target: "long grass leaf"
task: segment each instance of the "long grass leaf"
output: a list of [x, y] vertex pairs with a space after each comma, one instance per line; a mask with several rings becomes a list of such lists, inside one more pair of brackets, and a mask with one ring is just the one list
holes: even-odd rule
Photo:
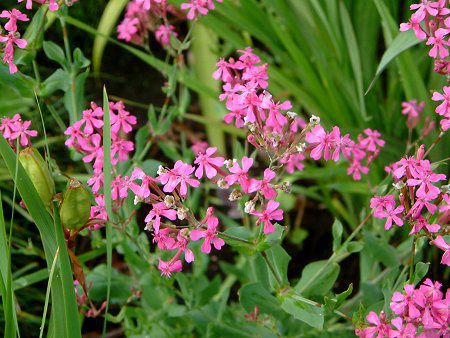
[[59, 248], [58, 248], [55, 254], [55, 256], [50, 270], [49, 277], [46, 294], [43, 313], [42, 318], [39, 337], [42, 338], [43, 336], [48, 307], [49, 303], [51, 287], [52, 282], [55, 271], [57, 261], [59, 254]]
[[98, 26], [96, 31], [101, 34], [96, 35], [93, 46], [93, 52], [92, 57], [93, 65], [93, 69], [95, 73], [99, 72], [101, 68], [101, 63], [103, 55], [106, 45], [108, 41], [106, 37], [110, 36], [117, 23], [119, 17], [126, 5], [128, 4], [129, 0], [110, 0], [107, 4], [104, 10]]
[[[104, 197], [105, 205], [108, 217], [108, 220], [112, 221], [112, 206], [111, 189], [110, 189], [112, 180], [111, 173], [111, 139], [110, 116], [109, 102], [106, 87], [103, 90], [103, 102], [104, 118], [103, 137], [104, 167], [103, 171], [104, 175]], [[107, 294], [104, 324], [103, 325], [103, 337], [106, 333], [106, 328], [109, 306], [111, 284], [112, 264], [112, 227], [107, 223], [106, 230], [107, 260]]]

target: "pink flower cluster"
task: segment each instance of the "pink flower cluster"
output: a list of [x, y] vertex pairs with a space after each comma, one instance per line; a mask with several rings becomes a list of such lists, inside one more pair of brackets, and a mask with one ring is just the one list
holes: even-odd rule
[[[119, 25], [117, 29], [119, 39], [139, 45], [143, 45], [147, 41], [149, 32], [153, 32], [157, 41], [163, 46], [170, 46], [171, 42], [171, 37], [177, 38], [179, 34], [175, 31], [175, 27], [169, 22], [169, 14], [177, 18], [184, 16], [180, 10], [188, 10], [187, 19], [192, 20], [196, 19], [198, 16], [207, 14], [209, 10], [213, 10], [215, 7], [214, 0], [190, 0], [186, 3], [182, 3], [180, 8], [170, 4], [165, 0], [131, 0], [128, 5], [126, 11], [123, 21]], [[218, 2], [222, 2], [222, 0], [215, 0]]]
[[[238, 59], [230, 58], [226, 61], [222, 58], [217, 64], [218, 68], [213, 77], [224, 82], [223, 91], [219, 99], [226, 102], [226, 107], [230, 112], [224, 116], [224, 121], [229, 124], [233, 122], [239, 128], [247, 127], [250, 133], [246, 139], [257, 148], [273, 154], [272, 158], [278, 160], [285, 168], [287, 172], [292, 173], [295, 169], [302, 170], [304, 166], [301, 161], [305, 159], [305, 152], [310, 150], [310, 157], [316, 160], [322, 159], [338, 161], [341, 152], [350, 164], [348, 172], [356, 180], [361, 179], [361, 173], [367, 173], [369, 165], [378, 155], [385, 142], [380, 138], [380, 134], [376, 130], [364, 129], [364, 135], [358, 135], [358, 142], [351, 141], [348, 134], [342, 136], [339, 127], [333, 127], [331, 132], [327, 133], [319, 123], [319, 119], [313, 116], [308, 125], [294, 113], [286, 110], [292, 109], [292, 104], [288, 101], [275, 101], [272, 96], [267, 90], [268, 85], [267, 64], [260, 64], [260, 58], [252, 52], [251, 48], [237, 51], [240, 55]], [[303, 141], [307, 141], [309, 148]]]
[[[14, 7], [11, 11], [3, 10], [0, 14], [0, 18], [8, 20], [4, 26], [6, 33], [5, 35], [0, 34], [0, 44], [4, 44], [2, 49], [3, 51], [3, 62], [8, 64], [10, 73], [12, 74], [16, 73], [18, 69], [14, 62], [14, 55], [15, 47], [22, 49], [27, 48], [27, 42], [25, 39], [21, 39], [18, 30], [18, 22], [25, 22], [29, 21], [28, 16]], [[59, 7], [57, 0], [34, 0], [37, 3], [42, 5], [48, 3], [50, 11], [56, 11]], [[31, 10], [32, 8], [33, 0], [27, 0], [26, 1], [26, 9]], [[25, 0], [18, 0], [19, 4]], [[1, 25], [0, 30], [1, 32]]]
[[388, 318], [383, 311], [378, 315], [372, 311], [367, 315], [366, 319], [369, 324], [367, 327], [357, 329], [356, 334], [360, 337], [368, 338], [377, 337], [387, 337], [391, 338], [402, 337], [408, 338], [419, 337], [427, 338], [448, 337], [450, 333], [450, 289], [447, 289], [445, 296], [441, 290], [442, 284], [438, 282], [433, 283], [430, 279], [426, 279], [420, 287], [416, 288], [411, 284], [404, 284], [404, 293], [395, 291], [391, 299], [390, 308], [394, 314]]
[[422, 232], [431, 239], [430, 243], [435, 245], [445, 251], [442, 261], [443, 264], [450, 265], [450, 258], [448, 252], [450, 246], [447, 244], [442, 236], [446, 233], [446, 225], [450, 218], [450, 198], [448, 186], [442, 186], [440, 189], [436, 184], [447, 179], [446, 175], [435, 173], [429, 160], [423, 160], [424, 148], [425, 147], [421, 146], [416, 157], [406, 157], [395, 163], [391, 168], [393, 177], [395, 182], [393, 186], [400, 191], [398, 198], [401, 204], [397, 206], [395, 195], [376, 196], [371, 199], [371, 208], [374, 208], [374, 217], [386, 220], [384, 229], [389, 230], [393, 224], [402, 227], [406, 221], [410, 228], [410, 235]]
[[[445, 75], [450, 73], [448, 56], [449, 58], [450, 34], [450, 8], [448, 8], [448, 1], [444, 0], [435, 1], [423, 0], [420, 3], [411, 5], [411, 10], [415, 10], [408, 23], [402, 23], [399, 30], [404, 31], [413, 29], [417, 38], [422, 40], [427, 39], [426, 45], [433, 45], [429, 52], [429, 56], [435, 59], [435, 72]], [[443, 93], [435, 91], [432, 98], [433, 101], [443, 101], [436, 109], [436, 113], [444, 117], [440, 122], [442, 130], [445, 131], [450, 128], [450, 116], [449, 103], [450, 87], [444, 86]]]
[[[95, 196], [95, 201], [97, 205], [92, 207], [91, 213], [91, 217], [99, 219], [106, 220], [107, 216], [104, 204], [104, 197], [100, 192], [103, 187], [103, 167], [104, 163], [103, 134], [103, 117], [104, 113], [103, 108], [91, 102], [91, 108], [83, 111], [81, 120], [68, 127], [64, 134], [69, 136], [65, 143], [67, 147], [71, 148], [83, 155], [83, 162], [88, 163], [93, 163], [93, 177], [88, 180], [88, 185], [92, 187], [92, 190]], [[134, 143], [126, 139], [126, 135], [132, 131], [132, 126], [137, 123], [136, 117], [125, 110], [124, 104], [120, 101], [116, 103], [110, 102], [111, 145], [111, 164], [115, 166], [120, 162], [126, 161], [131, 153], [134, 149]], [[119, 207], [122, 201], [127, 195], [127, 189], [130, 178], [116, 175], [112, 181], [111, 190], [112, 198]], [[115, 167], [113, 167], [113, 173], [117, 173]]]
[[0, 134], [8, 141], [13, 149], [16, 145], [17, 140], [19, 140], [19, 144], [24, 147], [31, 145], [30, 137], [37, 137], [38, 132], [34, 130], [30, 130], [31, 121], [22, 121], [20, 114], [16, 114], [11, 118], [5, 118], [0, 119]]

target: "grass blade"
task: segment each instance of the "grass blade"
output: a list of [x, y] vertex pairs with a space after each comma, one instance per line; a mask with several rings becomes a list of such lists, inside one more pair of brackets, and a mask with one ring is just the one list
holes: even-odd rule
[[58, 248], [55, 254], [55, 256], [50, 270], [48, 284], [46, 294], [44, 309], [40, 329], [40, 333], [39, 337], [42, 338], [43, 336], [44, 331], [45, 323], [49, 301], [50, 296], [51, 286], [56, 266], [58, 255], [59, 257], [59, 248]]
[[[109, 221], [112, 221], [112, 206], [111, 189], [110, 189], [112, 180], [111, 173], [111, 139], [110, 116], [109, 102], [106, 89], [104, 86], [103, 95], [104, 125], [103, 130], [103, 135], [104, 167], [103, 171], [104, 175], [104, 197], [105, 205]], [[112, 262], [112, 227], [107, 223], [106, 228], [107, 261], [107, 303], [105, 311], [105, 317], [103, 327], [103, 337], [106, 333], [106, 327], [109, 307], [109, 303], [111, 284]]]

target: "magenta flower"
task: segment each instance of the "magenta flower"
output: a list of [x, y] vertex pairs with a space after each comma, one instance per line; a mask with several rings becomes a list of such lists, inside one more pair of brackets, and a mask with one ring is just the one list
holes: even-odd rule
[[204, 153], [198, 153], [195, 159], [194, 163], [199, 165], [195, 172], [195, 176], [199, 179], [203, 177], [204, 174], [206, 174], [206, 177], [210, 179], [214, 178], [217, 174], [217, 168], [223, 167], [224, 161], [224, 157], [212, 157], [212, 155], [216, 153], [217, 149], [216, 147], [208, 147]]
[[166, 206], [164, 202], [160, 202], [152, 205], [152, 209], [147, 215], [144, 221], [147, 223], [153, 221], [153, 228], [156, 235], [159, 232], [161, 220], [161, 216], [163, 216], [168, 219], [173, 221], [176, 220], [177, 216], [176, 210], [170, 209], [170, 208]]
[[305, 159], [305, 155], [302, 153], [298, 153], [294, 154], [289, 154], [283, 157], [279, 162], [285, 165], [286, 172], [292, 174], [295, 170], [299, 170], [300, 171], [304, 169], [304, 164], [301, 162]]
[[195, 168], [188, 164], [184, 163], [179, 159], [175, 164], [173, 169], [159, 175], [159, 181], [164, 185], [163, 192], [170, 192], [174, 191], [177, 186], [180, 185], [180, 195], [185, 198], [187, 194], [187, 186], [197, 187], [201, 184], [199, 181], [190, 177], [190, 175], [194, 172]]
[[404, 207], [403, 206], [399, 206], [393, 210], [389, 210], [383, 211], [378, 212], [378, 218], [386, 218], [385, 229], [385, 230], [389, 230], [392, 226], [393, 222], [398, 226], [402, 226], [403, 225], [403, 221], [400, 217], [396, 216], [404, 211]]
[[444, 251], [444, 254], [442, 255], [441, 264], [446, 264], [444, 265], [450, 266], [450, 244], [447, 243], [442, 236], [437, 236], [435, 240], [431, 241], [430, 243], [434, 245], [440, 249]]
[[[142, 5], [143, 9], [148, 10], [146, 11], [150, 10], [151, 6], [151, 1], [153, 0], [135, 0], [137, 4], [138, 4]], [[162, 0], [158, 0], [160, 1]], [[157, 0], [156, 2], [158, 2]]]
[[275, 228], [271, 221], [274, 220], [279, 221], [283, 219], [283, 210], [279, 209], [278, 208], [280, 204], [279, 202], [275, 202], [274, 200], [270, 200], [267, 204], [264, 210], [260, 212], [258, 211], [254, 211], [249, 214], [259, 217], [255, 225], [264, 224], [264, 234], [269, 234], [274, 232]]
[[180, 231], [179, 230], [177, 237], [177, 241], [176, 246], [184, 253], [184, 257], [187, 263], [191, 263], [195, 260], [195, 256], [193, 252], [188, 247], [189, 239], [183, 236], [182, 232]]
[[440, 229], [440, 225], [438, 224], [429, 224], [427, 220], [423, 216], [419, 216], [415, 222], [409, 234], [410, 235], [417, 233], [424, 228], [428, 230], [429, 232], [434, 233], [438, 232]]
[[420, 185], [416, 192], [416, 196], [420, 198], [424, 198], [428, 200], [432, 200], [436, 198], [440, 193], [440, 189], [432, 184], [442, 180], [446, 180], [446, 176], [443, 174], [436, 174], [432, 172], [431, 168], [427, 168], [420, 171], [415, 178], [411, 178], [407, 180], [407, 186], [415, 186]]
[[122, 162], [128, 160], [129, 156], [127, 155], [134, 150], [134, 143], [131, 141], [126, 140], [118, 138], [118, 137], [113, 134], [112, 138], [113, 140], [111, 147], [111, 163], [115, 166], [118, 162]]
[[432, 98], [433, 101], [444, 101], [435, 109], [436, 113], [443, 116], [447, 116], [450, 112], [450, 86], [444, 86], [443, 88], [444, 94], [442, 94], [438, 92], [434, 92]]
[[94, 161], [94, 166], [93, 164], [94, 169], [99, 169], [100, 171], [103, 167], [103, 155], [104, 155], [101, 136], [98, 134], [92, 134], [90, 140], [92, 142], [83, 145], [82, 150], [88, 154], [83, 157], [83, 162], [88, 163]]
[[14, 45], [21, 49], [26, 48], [27, 44], [27, 40], [18, 38], [14, 33], [10, 32], [7, 36], [0, 35], [0, 42], [6, 43], [4, 49], [3, 61], [9, 65], [9, 70], [11, 74], [15, 73], [18, 71], [17, 67], [14, 63]]
[[164, 250], [172, 250], [176, 248], [176, 242], [174, 238], [170, 236], [172, 229], [168, 228], [164, 228], [159, 230], [159, 232], [154, 234], [153, 241], [157, 243], [159, 249]]
[[365, 329], [364, 330], [364, 337], [368, 337], [367, 338], [376, 336], [379, 338], [384, 337], [388, 337], [391, 330], [390, 325], [386, 324], [386, 320], [385, 315], [383, 311], [380, 313], [380, 318], [375, 312], [371, 311], [370, 311], [366, 318], [367, 321], [374, 326], [370, 326]]
[[93, 188], [91, 188], [94, 194], [98, 193], [101, 187], [102, 189], [104, 182], [104, 176], [102, 170], [94, 170], [93, 176], [87, 181], [87, 184], [92, 187]]
[[416, 337], [416, 329], [414, 325], [410, 323], [406, 323], [406, 325], [404, 325], [402, 318], [398, 317], [397, 317], [391, 320], [392, 325], [398, 330], [391, 330], [389, 334], [389, 338], [411, 338]]
[[450, 54], [445, 46], [448, 46], [450, 43], [442, 38], [436, 34], [436, 36], [430, 36], [428, 40], [427, 41], [426, 45], [433, 45], [433, 46], [429, 52], [429, 56], [433, 58], [437, 58], [438, 54], [441, 59], [447, 58], [446, 57]]
[[382, 148], [385, 144], [385, 141], [380, 138], [381, 134], [376, 130], [372, 130], [368, 128], [364, 130], [364, 132], [367, 136], [366, 138], [362, 138], [359, 140], [362, 147], [368, 150], [368, 151], [375, 152], [378, 148], [378, 147]]
[[179, 260], [174, 260], [176, 261], [171, 260], [167, 262], [160, 259], [159, 261], [158, 268], [161, 272], [161, 276], [171, 277], [171, 273], [178, 272], [182, 271], [182, 262]]
[[374, 212], [374, 216], [378, 218], [382, 218], [383, 217], [379, 214], [381, 213], [388, 210], [393, 210], [395, 207], [395, 200], [393, 195], [388, 195], [384, 196], [374, 196], [370, 201], [370, 207], [375, 209]]
[[334, 144], [334, 138], [332, 134], [327, 134], [323, 127], [317, 124], [311, 131], [306, 134], [306, 141], [311, 144], [314, 145], [314, 149], [312, 150], [310, 155], [313, 159], [318, 160], [322, 157], [322, 153], [324, 153], [324, 159], [327, 160], [331, 159], [331, 154]]
[[248, 192], [251, 193], [258, 191], [262, 192], [262, 193], [266, 199], [273, 199], [277, 196], [277, 192], [272, 186], [270, 183], [276, 176], [276, 172], [268, 168], [264, 170], [264, 176], [263, 180], [252, 180], [250, 184], [250, 186]]
[[425, 15], [425, 12], [429, 12], [427, 13], [432, 16], [437, 16], [439, 12], [438, 10], [439, 6], [439, 3], [434, 1], [428, 0], [421, 0], [421, 2], [417, 4], [414, 4], [410, 5], [410, 9], [413, 10], [417, 10], [415, 14], [418, 13]]
[[129, 178], [127, 177], [123, 177], [119, 175], [112, 180], [111, 185], [111, 196], [112, 200], [117, 200], [120, 198], [122, 199], [127, 197], [128, 195], [128, 184]]
[[141, 180], [141, 185], [139, 185], [135, 183], [130, 184], [130, 188], [136, 196], [143, 200], [144, 199], [150, 196], [151, 193], [149, 187], [149, 183], [157, 181], [152, 177], [147, 175], [146, 175], [143, 170], [137, 167], [133, 170], [131, 177], [131, 181], [138, 180], [136, 179]]
[[73, 126], [69, 126], [64, 132], [64, 134], [69, 136], [69, 138], [65, 141], [65, 145], [68, 147], [83, 148], [87, 147], [89, 143], [85, 136], [87, 136], [81, 129], [81, 125], [80, 121], [75, 122]]
[[201, 153], [205, 153], [208, 147], [209, 147], [207, 142], [197, 141], [196, 142], [195, 141], [191, 147], [192, 150], [196, 156], [200, 154]]
[[214, 249], [220, 250], [223, 245], [225, 244], [224, 240], [218, 237], [217, 234], [218, 218], [214, 216], [208, 216], [207, 219], [207, 230], [199, 229], [195, 229], [190, 232], [190, 237], [194, 242], [204, 237], [204, 241], [201, 249], [203, 253], [209, 254], [211, 251], [211, 244], [216, 248]]
[[409, 214], [415, 217], [420, 214], [423, 208], [426, 207], [426, 208], [430, 214], [435, 214], [433, 213], [437, 210], [437, 206], [434, 204], [429, 202], [427, 199], [423, 198], [417, 198], [416, 202], [414, 203], [409, 212]]
[[237, 162], [234, 162], [232, 166], [229, 170], [232, 174], [225, 176], [225, 180], [227, 184], [231, 186], [237, 182], [240, 184], [244, 192], [248, 193], [251, 181], [249, 178], [248, 173], [249, 170], [253, 164], [253, 159], [245, 156], [242, 159], [242, 170]]
[[31, 126], [31, 121], [19, 121], [19, 122], [13, 125], [12, 127], [11, 140], [19, 139], [19, 142], [21, 146], [25, 147], [31, 144], [30, 139], [30, 137], [36, 137], [39, 133], [35, 130], [29, 130], [30, 124]]
[[352, 175], [353, 179], [358, 181], [361, 179], [362, 175], [362, 174], [366, 174], [369, 172], [369, 168], [367, 166], [363, 166], [360, 160], [357, 159], [357, 160], [352, 161], [350, 166], [347, 170], [347, 174], [350, 175]]
[[422, 170], [422, 162], [413, 157], [408, 157], [408, 156], [404, 158], [403, 158], [399, 161], [395, 163], [396, 167], [393, 171], [393, 176], [398, 179], [399, 179], [405, 176], [405, 174], [409, 177], [415, 177], [419, 176], [419, 171]]
[[203, 0], [189, 0], [189, 2], [187, 3], [182, 3], [180, 7], [180, 8], [184, 10], [188, 10], [187, 19], [192, 20], [196, 18], [200, 15], [204, 15], [208, 14], [207, 1]]
[[425, 17], [425, 13], [424, 12], [420, 12], [412, 15], [408, 23], [401, 23], [400, 26], [400, 31], [403, 32], [408, 30], [413, 29], [414, 32], [417, 38], [421, 40], [425, 39], [427, 35], [426, 34], [423, 30], [421, 26], [421, 22], [423, 21]]
[[422, 302], [421, 300], [417, 305], [417, 296], [419, 296], [415, 290], [414, 285], [410, 284], [405, 284], [404, 286], [405, 294], [396, 291], [393, 295], [391, 300], [390, 307], [395, 314], [400, 315], [405, 315], [412, 319], [419, 317], [421, 313], [418, 307]]
[[121, 130], [125, 133], [129, 133], [132, 129], [132, 125], [136, 125], [137, 121], [136, 117], [132, 115], [127, 111], [126, 112], [123, 108], [123, 104], [119, 101], [115, 106], [115, 107], [119, 107], [118, 110], [117, 115], [112, 113], [111, 114], [111, 131], [114, 133], [119, 133]]
[[97, 195], [95, 198], [95, 202], [97, 205], [91, 207], [91, 211], [90, 218], [93, 219], [95, 218], [103, 220], [108, 220], [108, 217], [104, 201], [104, 195]]
[[4, 10], [0, 13], [0, 18], [7, 18], [9, 19], [7, 23], [4, 26], [5, 29], [10, 32], [16, 32], [18, 28], [17, 27], [17, 21], [29, 21], [29, 19], [26, 14], [24, 14], [18, 10], [14, 8], [10, 11]]
[[173, 25], [161, 24], [155, 32], [155, 36], [157, 41], [163, 46], [167, 46], [170, 45], [170, 37], [172, 36], [176, 38], [178, 35]]
[[82, 114], [82, 119], [78, 122], [81, 122], [80, 125], [84, 124], [84, 132], [88, 134], [92, 134], [94, 132], [94, 128], [95, 128], [99, 129], [103, 127], [103, 109], [99, 107], [94, 108], [96, 109], [92, 109], [84, 110]]

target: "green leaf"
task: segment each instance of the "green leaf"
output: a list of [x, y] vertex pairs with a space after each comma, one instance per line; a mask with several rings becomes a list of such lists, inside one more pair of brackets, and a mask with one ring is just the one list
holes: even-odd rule
[[47, 97], [53, 94], [56, 90], [61, 90], [65, 92], [69, 90], [70, 84], [70, 75], [65, 71], [61, 69], [57, 69], [54, 73], [47, 78], [42, 84], [40, 96]]
[[333, 286], [338, 276], [340, 271], [340, 267], [337, 263], [333, 262], [329, 263], [326, 259], [321, 261], [317, 261], [309, 264], [303, 269], [301, 277], [294, 289], [299, 292], [306, 297], [313, 295], [323, 295], [327, 293]]
[[281, 308], [289, 314], [295, 318], [311, 326], [320, 330], [323, 328], [324, 320], [324, 316], [323, 309], [309, 303], [308, 304], [308, 300], [301, 297], [295, 296], [295, 300], [292, 296], [286, 296], [281, 304]]
[[336, 218], [332, 226], [333, 244], [333, 252], [337, 250], [340, 247], [342, 238], [343, 231], [343, 227], [341, 222]]
[[392, 61], [399, 55], [410, 48], [422, 41], [417, 38], [412, 30], [406, 32], [402, 32], [397, 35], [384, 53], [378, 66], [374, 77], [365, 93], [366, 96], [371, 89], [372, 89], [377, 79], [390, 63]]
[[253, 312], [256, 305], [258, 307], [260, 312], [275, 316], [279, 318], [283, 316], [283, 312], [280, 308], [280, 303], [276, 297], [275, 297], [268, 291], [258, 282], [250, 284], [244, 285], [239, 291], [239, 297], [240, 303], [244, 309], [248, 312]]
[[[87, 274], [86, 279], [88, 285], [92, 282], [92, 287], [89, 292], [89, 295], [92, 300], [98, 302], [104, 301], [107, 297], [108, 287], [108, 270], [106, 264], [100, 264]], [[128, 276], [121, 273], [115, 269], [112, 269], [110, 285], [110, 299], [111, 303], [124, 304], [131, 294], [131, 278]]]
[[345, 250], [350, 253], [356, 253], [361, 251], [364, 247], [364, 243], [359, 241], [351, 241], [346, 244]]
[[[288, 277], [287, 275], [289, 262], [291, 258], [284, 248], [280, 244], [275, 244], [269, 249], [265, 251], [268, 259], [271, 263], [274, 268], [275, 272], [280, 279], [283, 285], [289, 285]], [[270, 275], [271, 279], [271, 283], [274, 288], [277, 286], [276, 281], [271, 273]]]
[[364, 250], [367, 250], [368, 253], [377, 260], [382, 263], [387, 267], [395, 267], [400, 264], [400, 260], [398, 256], [397, 252], [394, 247], [389, 244], [385, 239], [375, 237], [372, 233], [368, 232], [364, 232], [364, 237], [366, 245], [365, 244]]
[[418, 283], [425, 277], [428, 272], [430, 265], [430, 263], [418, 262], [415, 266], [413, 279], [412, 284], [416, 284]]
[[60, 64], [60, 65], [64, 65], [65, 61], [65, 56], [64, 52], [62, 48], [56, 44], [50, 41], [44, 41], [43, 44], [43, 48], [46, 55], [49, 59], [54, 61]]

